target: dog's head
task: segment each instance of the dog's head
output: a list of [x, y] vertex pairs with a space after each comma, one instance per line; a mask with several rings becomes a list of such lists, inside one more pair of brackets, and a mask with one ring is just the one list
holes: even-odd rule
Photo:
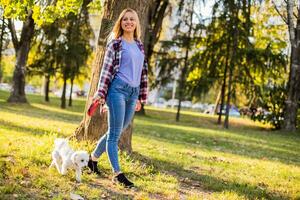
[[71, 157], [72, 162], [76, 165], [81, 168], [87, 166], [89, 159], [89, 154], [85, 151], [77, 151], [73, 153]]

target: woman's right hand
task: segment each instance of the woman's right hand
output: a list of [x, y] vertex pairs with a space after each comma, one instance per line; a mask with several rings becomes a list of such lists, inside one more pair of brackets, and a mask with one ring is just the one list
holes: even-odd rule
[[93, 102], [97, 100], [99, 100], [99, 102], [101, 105], [105, 104], [105, 99], [101, 97], [98, 95], [94, 95], [93, 100]]

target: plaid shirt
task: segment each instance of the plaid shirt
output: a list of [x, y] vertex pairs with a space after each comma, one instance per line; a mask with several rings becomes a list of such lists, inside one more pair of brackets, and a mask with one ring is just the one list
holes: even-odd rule
[[[113, 79], [116, 74], [119, 70], [120, 65], [121, 61], [121, 54], [122, 46], [121, 37], [114, 39], [107, 44], [104, 60], [102, 68], [98, 85], [98, 96], [102, 97], [102, 98], [106, 99], [108, 88], [110, 83]], [[148, 60], [144, 59], [143, 69], [142, 69], [140, 86], [139, 99], [142, 103], [146, 103], [147, 99], [147, 94], [148, 70], [148, 66], [147, 61]], [[140, 50], [144, 53], [144, 48], [142, 42], [136, 40], [136, 42]]]

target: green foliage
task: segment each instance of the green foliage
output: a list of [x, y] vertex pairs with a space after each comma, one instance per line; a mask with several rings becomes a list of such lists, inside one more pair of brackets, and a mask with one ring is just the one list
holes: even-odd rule
[[[235, 98], [242, 99], [244, 95], [248, 98], [248, 102], [243, 102], [245, 106], [264, 106], [264, 109], [268, 109], [266, 95], [269, 91], [268, 87], [271, 82], [274, 86], [284, 85], [287, 77], [286, 66], [287, 66], [286, 45], [286, 31], [284, 25], [279, 22], [273, 20], [279, 17], [270, 1], [266, 1], [261, 4], [249, 4], [250, 10], [248, 8], [247, 1], [240, 2], [235, 5], [239, 9], [238, 22], [238, 48], [234, 49], [232, 47], [234, 34], [232, 31], [232, 14], [228, 12], [229, 1], [218, 1], [213, 8], [213, 14], [210, 23], [206, 24], [205, 35], [200, 39], [196, 40], [198, 50], [194, 52], [190, 60], [193, 66], [188, 76], [187, 85], [192, 95], [196, 97], [205, 94], [217, 85], [221, 85], [224, 75], [226, 66], [230, 67], [231, 59], [231, 54], [236, 51], [233, 79], [234, 88], [232, 92]], [[257, 102], [258, 98], [263, 99], [263, 103]], [[242, 95], [235, 96], [237, 93]], [[284, 104], [277, 104], [282, 106]]]
[[260, 96], [258, 100], [258, 106], [262, 106], [263, 110], [258, 110], [256, 114], [251, 117], [254, 121], [257, 120], [264, 123], [270, 123], [275, 129], [279, 129], [282, 127], [284, 118], [283, 115], [283, 110], [285, 102], [286, 96], [286, 86], [284, 85], [274, 85], [270, 84], [261, 89], [262, 93]]
[[[197, 13], [195, 4], [200, 2], [195, 0], [185, 1], [178, 1], [179, 5], [176, 15], [178, 19], [177, 23], [174, 25], [171, 40], [164, 40], [160, 41], [160, 47], [159, 52], [156, 53], [157, 58], [156, 63], [159, 70], [158, 71], [157, 77], [154, 82], [153, 87], [159, 85], [163, 86], [170, 82], [178, 79], [183, 76], [184, 83], [179, 83], [184, 87], [183, 90], [186, 91], [186, 80], [190, 71], [194, 68], [194, 63], [190, 59], [191, 55], [187, 57], [187, 61], [185, 64], [185, 57], [188, 50], [190, 55], [191, 54], [198, 49], [196, 41], [201, 39], [201, 32], [204, 27], [200, 19], [196, 18]], [[190, 95], [189, 91], [185, 95]]]
[[23, 21], [27, 18], [28, 11], [32, 10], [33, 14], [32, 16], [36, 24], [40, 26], [46, 24], [53, 23], [57, 19], [62, 17], [66, 17], [70, 13], [78, 13], [82, 4], [83, 0], [57, 0], [53, 1], [49, 0], [44, 0], [37, 2], [33, 0], [27, 0], [23, 1], [15, 0], [0, 0], [0, 4], [4, 11], [4, 16], [8, 18], [12, 18], [17, 19]]
[[68, 14], [65, 18], [58, 19], [52, 24], [42, 26], [39, 36], [35, 42], [29, 56], [29, 64], [27, 68], [30, 75], [43, 75], [52, 77], [56, 75], [65, 77], [67, 79], [73, 79], [73, 80], [81, 74], [87, 76], [88, 69], [86, 70], [87, 66], [86, 62], [92, 51], [89, 42], [92, 37], [92, 30], [89, 24], [88, 18], [87, 5], [89, 1], [85, 1], [78, 16], [73, 13]]
[[14, 67], [15, 57], [13, 56], [3, 56], [2, 59], [1, 65], [1, 69], [3, 74], [2, 78], [2, 82], [9, 83], [12, 81], [13, 71]]
[[100, 6], [102, 6], [101, 3], [102, 3], [101, 0], [93, 0], [92, 2], [88, 4], [88, 7], [89, 13], [94, 14], [100, 14], [101, 12], [102, 7]]

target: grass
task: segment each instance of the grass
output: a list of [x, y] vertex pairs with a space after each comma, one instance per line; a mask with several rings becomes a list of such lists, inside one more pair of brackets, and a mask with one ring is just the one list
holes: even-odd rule
[[[55, 137], [66, 137], [72, 134], [81, 120], [85, 104], [85, 100], [76, 100], [73, 107], [63, 110], [59, 108], [59, 99], [53, 97], [50, 103], [44, 103], [42, 97], [34, 95], [28, 96], [30, 104], [19, 105], [5, 103], [9, 93], [0, 90], [0, 199], [69, 199], [70, 193], [76, 193], [87, 199], [249, 199], [300, 199], [300, 135], [269, 130], [267, 126], [255, 123], [247, 119], [231, 119], [231, 129], [226, 130], [215, 124], [216, 118], [212, 116], [200, 114], [195, 112], [183, 111], [180, 122], [175, 122], [175, 110], [166, 109], [160, 110], [150, 107], [146, 107], [147, 116], [136, 116], [134, 123], [133, 146], [134, 151], [132, 155], [121, 154], [120, 160], [122, 168], [136, 184], [136, 189], [124, 189], [111, 183], [111, 170], [106, 155], [101, 158], [100, 165], [102, 173], [100, 177], [84, 173], [81, 184], [75, 183], [75, 175], [73, 171], [69, 172], [66, 177], [59, 175], [55, 169], [48, 169], [51, 159], [50, 155]], [[71, 141], [72, 147], [76, 149], [84, 149], [91, 151], [96, 144], [85, 141], [81, 142]]]

